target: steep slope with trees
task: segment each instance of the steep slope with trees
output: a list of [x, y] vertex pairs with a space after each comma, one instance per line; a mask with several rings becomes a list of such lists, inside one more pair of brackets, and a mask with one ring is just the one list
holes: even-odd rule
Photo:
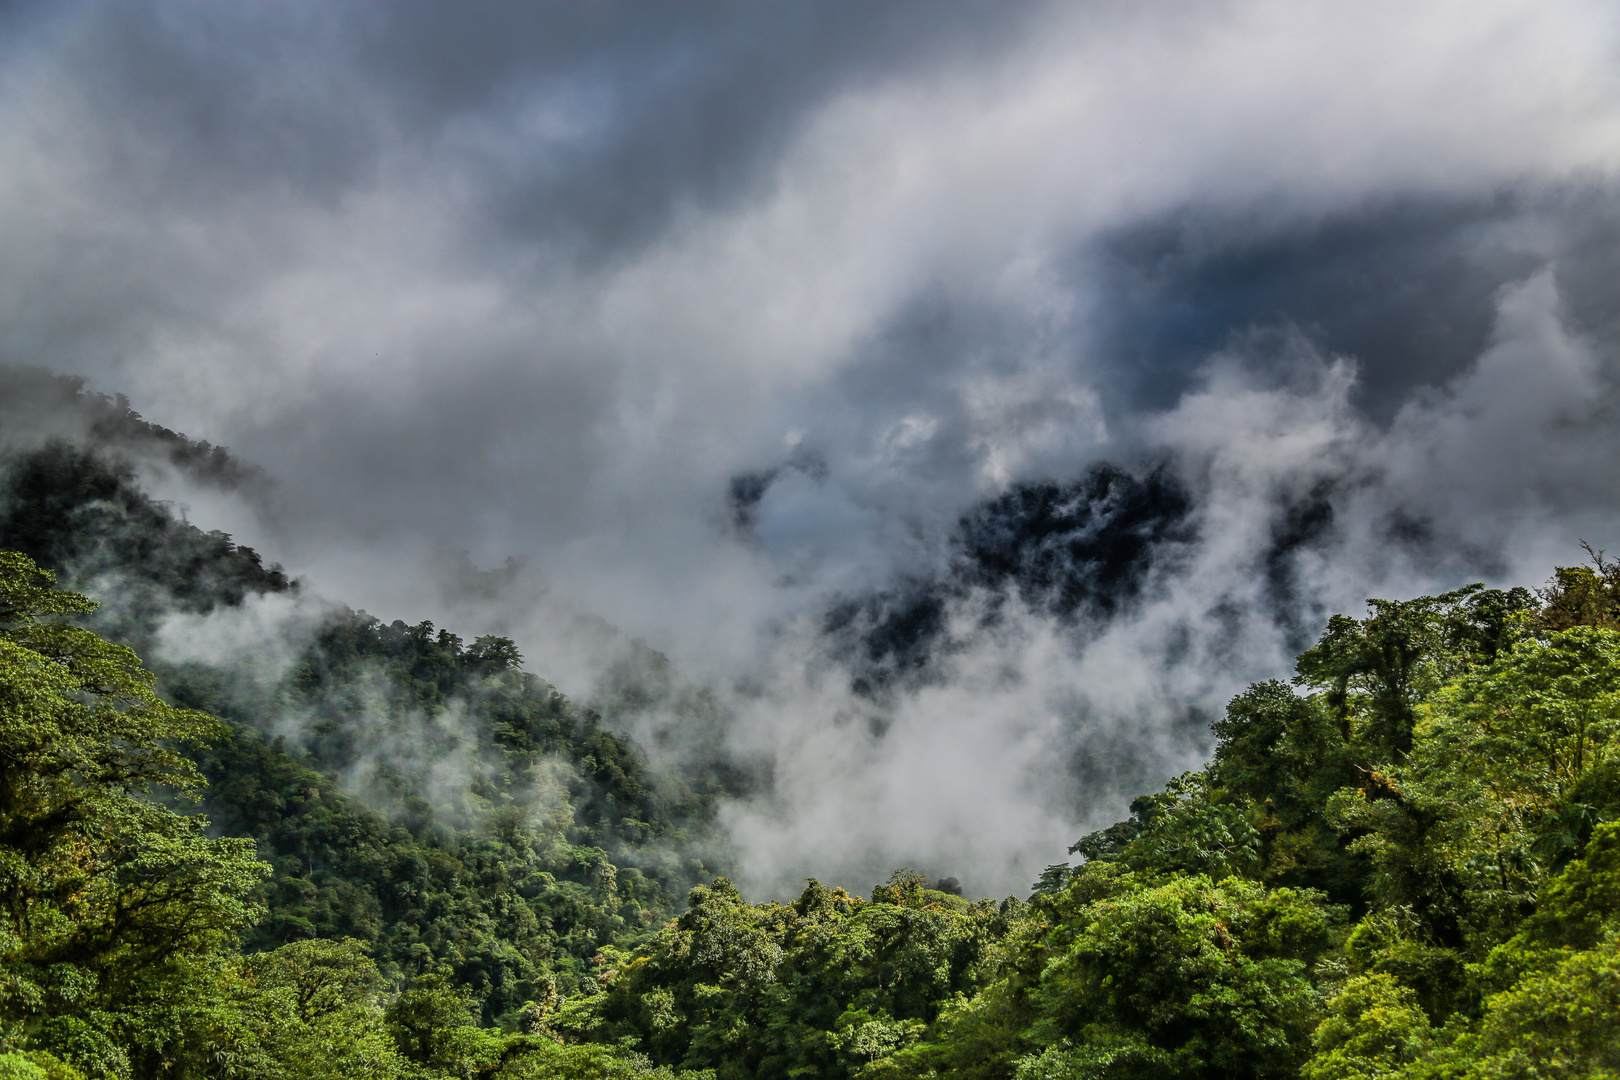
[[[1370, 601], [1363, 617], [1335, 616], [1287, 678], [1254, 684], [1227, 705], [1210, 764], [1132, 802], [1130, 818], [1075, 842], [1080, 864], [1050, 866], [1027, 899], [970, 902], [903, 870], [862, 898], [812, 881], [793, 903], [749, 903], [709, 870], [700, 858], [719, 788], [708, 775], [656, 776], [632, 743], [523, 668], [514, 643], [332, 609], [310, 629], [286, 667], [258, 680], [199, 662], [146, 669], [137, 658], [166, 612], [206, 613], [298, 587], [227, 536], [199, 532], [144, 494], [127, 453], [161, 451], [173, 463], [237, 483], [230, 455], [146, 425], [119, 403], [86, 404], [74, 385], [50, 431], [5, 450], [0, 553], [0, 1075], [39, 1080], [175, 1077], [620, 1077], [1039, 1080], [1620, 1078], [1620, 664], [1620, 565], [1591, 550], [1591, 565], [1559, 568], [1541, 591], [1468, 586], [1439, 596]], [[1180, 511], [1126, 476], [1099, 472], [1070, 489], [1012, 495], [967, 529], [1026, 603], [1044, 598], [1058, 615], [1102, 602], [1049, 567], [1098, 564], [1129, 586], [1153, 537], [1172, 537]], [[50, 569], [137, 598], [108, 612], [54, 584]], [[1005, 520], [1033, 498], [1037, 550], [1023, 551]], [[458, 783], [429, 800], [427, 782], [454, 764]], [[896, 672], [900, 652], [868, 658]]]
[[[673, 912], [673, 898], [710, 873], [702, 858], [717, 786], [713, 777], [652, 774], [637, 747], [527, 671], [511, 640], [486, 636], [469, 643], [429, 624], [384, 623], [363, 613], [334, 607], [307, 631], [291, 669], [269, 682], [244, 679], [234, 670], [195, 663], [154, 666], [163, 699], [212, 714], [214, 738], [190, 750], [202, 783], [195, 794], [220, 831], [253, 839], [272, 871], [251, 897], [270, 912], [248, 932], [250, 948], [348, 936], [364, 941], [393, 981], [438, 973], [470, 992], [477, 1014], [487, 1023], [518, 1008], [544, 985], [591, 990], [599, 949], [646, 935]], [[10, 439], [0, 457], [0, 545], [116, 602], [78, 611], [83, 624], [143, 653], [152, 650], [162, 619], [174, 613], [206, 614], [259, 595], [296, 593], [286, 575], [222, 533], [204, 533], [146, 494], [136, 464], [145, 454], [224, 486], [265, 481], [225, 452], [147, 423], [118, 402], [83, 393], [79, 381], [0, 367]], [[466, 780], [429, 801], [429, 774], [450, 760], [468, 763]], [[377, 751], [409, 731], [420, 739], [409, 760]], [[19, 415], [39, 429], [18, 435]], [[278, 737], [292, 723], [300, 737]]]

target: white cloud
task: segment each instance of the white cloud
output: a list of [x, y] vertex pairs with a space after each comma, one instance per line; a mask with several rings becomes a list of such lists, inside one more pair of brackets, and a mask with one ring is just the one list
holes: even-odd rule
[[[1253, 0], [1209, 5], [1052, 4], [997, 35], [927, 12], [912, 44], [868, 55], [843, 38], [805, 60], [795, 27], [755, 12], [759, 56], [733, 54], [735, 38], [701, 26], [666, 43], [625, 26], [617, 38], [541, 48], [514, 30], [488, 72], [433, 61], [382, 17], [319, 8], [71, 7], [0, 58], [0, 338], [6, 356], [86, 373], [161, 422], [239, 449], [283, 482], [262, 520], [239, 507], [196, 504], [327, 593], [386, 615], [510, 630], [542, 673], [583, 694], [599, 664], [576, 641], [577, 611], [595, 610], [720, 685], [742, 679], [769, 691], [738, 699], [739, 739], [776, 757], [781, 785], [771, 802], [730, 812], [760, 886], [833, 865], [917, 858], [1012, 889], [1093, 811], [1062, 810], [1047, 745], [1134, 745], [1163, 771], [1197, 759], [1181, 718], [1288, 661], [1265, 563], [1281, 502], [1332, 497], [1334, 546], [1297, 553], [1304, 620], [1376, 592], [1445, 587], [1475, 574], [1531, 576], [1614, 530], [1612, 342], [1559, 313], [1557, 278], [1585, 212], [1612, 212], [1620, 157], [1620, 14], [1607, 2], [1308, 3]], [[949, 682], [900, 702], [875, 740], [803, 632], [829, 594], [935, 568], [957, 515], [1012, 480], [1065, 476], [1111, 455], [1138, 462], [1166, 455], [1197, 496], [1198, 541], [1165, 564], [1140, 610], [1073, 647], [1031, 615], [956, 657]], [[1308, 319], [1244, 287], [1242, 259], [1263, 241], [1326, 259], [1337, 235], [1414, 205], [1495, 222], [1493, 254], [1461, 247], [1456, 259], [1499, 275], [1496, 251], [1549, 266], [1501, 295], [1496, 335], [1469, 369], [1406, 402], [1386, 431], [1359, 411], [1356, 356], [1337, 356]], [[1218, 322], [1230, 344], [1198, 369], [1113, 349], [1103, 335], [1110, 242], [1157, 227], [1200, 257], [1235, 252], [1230, 296], [1169, 299], [1152, 316], [1167, 329]], [[444, 549], [526, 558], [539, 585], [524, 610], [485, 608], [441, 589]], [[821, 469], [784, 468], [760, 501], [750, 542], [734, 537], [724, 500], [731, 475], [773, 469], [789, 458]], [[170, 648], [214, 648], [267, 628], [169, 625]], [[1393, 519], [1428, 522], [1430, 541], [1405, 546], [1390, 539]], [[1368, 272], [1393, 296], [1409, 267], [1393, 260]], [[1159, 388], [1152, 407], [1119, 388], [1137, 377]], [[776, 79], [796, 64], [835, 78]], [[776, 91], [792, 100], [733, 114]]]

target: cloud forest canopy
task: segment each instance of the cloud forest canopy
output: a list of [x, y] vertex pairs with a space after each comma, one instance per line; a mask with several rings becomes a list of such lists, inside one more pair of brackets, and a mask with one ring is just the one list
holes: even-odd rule
[[[109, 448], [51, 440], [5, 460], [8, 499], [51, 511], [11, 515], [0, 543], [33, 547], [0, 555], [0, 1014], [0, 1067], [23, 1077], [738, 1077], [1595, 1077], [1620, 1068], [1612, 1025], [1620, 906], [1620, 564], [1589, 548], [1590, 565], [1560, 567], [1543, 589], [1467, 587], [1334, 616], [1286, 679], [1255, 682], [1214, 723], [1214, 760], [1131, 802], [1129, 818], [1073, 842], [1080, 864], [1054, 863], [1026, 893], [998, 901], [963, 898], [958, 882], [898, 869], [863, 896], [812, 879], [792, 900], [749, 903], [726, 877], [709, 879], [717, 807], [747, 795], [744, 774], [718, 769], [656, 771], [635, 744], [522, 668], [515, 644], [325, 607], [279, 664], [160, 660], [151, 671], [112, 636], [164, 648], [165, 626], [301, 591], [225, 535], [206, 536], [151, 500]], [[1120, 473], [1082, 479], [1063, 502], [1036, 491], [1035, 566], [1052, 541], [1125, 519], [1133, 488]], [[136, 600], [111, 611], [61, 588], [36, 558]]]
[[[1620, 12], [1610, 0], [891, 3], [194, 4], [188, 0], [36, 0], [0, 8], [0, 548], [10, 553], [14, 795], [0, 1072], [46, 1076], [309, 1073], [1140, 1076], [1605, 1075], [1607, 1043], [1580, 1017], [1606, 1008], [1609, 655], [1620, 500]], [[57, 758], [27, 732], [67, 732]]]
[[[1333, 4], [914, 3], [485, 5], [202, 5], [50, 0], [0, 11], [0, 231], [0, 360], [78, 373], [159, 421], [116, 434], [158, 501], [273, 558], [314, 593], [463, 636], [505, 636], [573, 702], [616, 709], [658, 766], [737, 761], [726, 828], [745, 893], [787, 895], [811, 872], [853, 888], [901, 862], [1003, 891], [1023, 884], [1080, 830], [1107, 825], [1137, 791], [1204, 762], [1221, 703], [1310, 644], [1323, 620], [1365, 598], [1537, 580], [1582, 538], [1613, 534], [1615, 448], [1617, 24], [1604, 0]], [[6, 439], [84, 434], [74, 405], [13, 409]], [[204, 651], [299, 607], [280, 595], [186, 638]], [[173, 430], [210, 440], [182, 463]]]

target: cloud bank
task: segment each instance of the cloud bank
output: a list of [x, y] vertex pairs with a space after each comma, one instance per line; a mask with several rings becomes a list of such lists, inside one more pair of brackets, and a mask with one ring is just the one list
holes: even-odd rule
[[[1020, 889], [1084, 827], [1107, 823], [1134, 791], [1203, 758], [1209, 717], [1248, 680], [1276, 675], [1328, 612], [1473, 579], [1530, 584], [1617, 532], [1614, 370], [1620, 315], [1620, 16], [1605, 2], [1333, 5], [1252, 0], [1227, 4], [393, 5], [24, 4], [0, 15], [0, 358], [84, 374], [163, 424], [229, 446], [278, 480], [274, 496], [200, 501], [193, 508], [332, 595], [381, 614], [512, 633], [548, 679], [588, 697], [611, 666], [613, 634], [581, 631], [585, 611], [646, 640], [727, 702], [726, 751], [769, 765], [771, 790], [726, 809], [744, 883], [766, 893], [811, 873], [863, 887], [903, 861], [985, 892]], [[1189, 496], [1188, 529], [1162, 541], [1128, 605], [1071, 619], [970, 588], [951, 593], [928, 674], [879, 698], [857, 692], [823, 617], [835, 603], [950, 575], [960, 518], [1022, 483], [1067, 482], [1101, 461], [1171, 477]], [[486, 567], [515, 556], [525, 567], [500, 601], [467, 587], [455, 551]], [[653, 745], [682, 743], [655, 708], [623, 720]]]

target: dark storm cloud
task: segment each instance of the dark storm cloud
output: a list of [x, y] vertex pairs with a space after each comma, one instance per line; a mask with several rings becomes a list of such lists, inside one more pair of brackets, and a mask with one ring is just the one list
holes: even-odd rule
[[96, 128], [68, 136], [90, 137], [127, 198], [178, 204], [239, 200], [250, 192], [281, 192], [326, 203], [377, 181], [385, 154], [461, 159], [476, 244], [557, 242], [593, 259], [648, 239], [679, 209], [716, 210], [756, 191], [809, 114], [831, 95], [945, 62], [993, 54], [1013, 40], [1036, 9], [995, 12], [976, 4], [558, 3], [520, 5], [411, 3], [382, 6], [165, 4], [37, 5], [18, 18], [20, 32], [45, 41], [73, 69], [73, 93]]
[[831, 94], [976, 54], [992, 55], [1014, 38], [1035, 8], [994, 10], [979, 4], [898, 3], [756, 4], [728, 3], [476, 5], [472, 11], [433, 2], [397, 5], [357, 24], [358, 55], [398, 96], [410, 128], [439, 132], [469, 115], [499, 114], [536, 88], [553, 87], [569, 99], [583, 129], [515, 131], [519, 145], [504, 144], [492, 153], [510, 167], [490, 178], [488, 240], [558, 241], [586, 258], [600, 258], [653, 237], [675, 211], [718, 211], [758, 191], [811, 112]]
[[[195, 510], [335, 596], [386, 614], [513, 632], [537, 667], [569, 691], [588, 696], [622, 644], [583, 610], [643, 635], [725, 696], [734, 753], [774, 764], [774, 792], [727, 809], [752, 885], [875, 872], [902, 860], [980, 888], [1015, 888], [1140, 784], [1201, 759], [1204, 721], [1245, 680], [1279, 673], [1304, 627], [1373, 593], [1447, 587], [1471, 576], [1527, 577], [1616, 529], [1614, 351], [1620, 335], [1620, 85], [1615, 10], [1601, 1], [1344, 5], [1248, 0], [1219, 4], [60, 4], [11, 9], [0, 64], [0, 355], [84, 374], [166, 425], [230, 446], [279, 478], [275, 502], [196, 501]], [[934, 613], [946, 650], [924, 681], [873, 711], [821, 631], [829, 605], [948, 573], [962, 517], [1024, 484], [1065, 486], [1105, 459], [1189, 493], [1185, 525], [1155, 542], [1126, 603], [1078, 631], [1033, 603], [964, 586]], [[501, 605], [461, 595], [462, 549], [486, 567], [516, 555], [532, 568]], [[674, 722], [655, 709], [624, 721], [650, 734]]]
[[1502, 206], [1397, 204], [1252, 237], [1243, 222], [1211, 221], [1200, 215], [1141, 226], [1109, 240], [1104, 247], [1105, 300], [1099, 321], [1099, 347], [1124, 359], [1133, 397], [1144, 405], [1166, 407], [1185, 389], [1187, 375], [1238, 331], [1290, 325], [1307, 332], [1328, 350], [1360, 358], [1362, 397], [1374, 410], [1387, 415], [1417, 386], [1440, 384], [1476, 358], [1490, 334], [1497, 290], [1535, 270], [1541, 258], [1515, 245], [1492, 244], [1491, 229], [1523, 216]]
[[[1439, 386], [1471, 364], [1488, 343], [1500, 291], [1546, 265], [1554, 265], [1573, 326], [1612, 340], [1620, 299], [1613, 199], [1586, 191], [1556, 191], [1508, 192], [1466, 201], [1397, 200], [1277, 230], [1249, 217], [1235, 220], [1194, 212], [1124, 230], [1101, 244], [1103, 297], [1093, 331], [1098, 348], [1117, 358], [1127, 400], [1139, 406], [1165, 407], [1184, 391], [1187, 377], [1235, 334], [1285, 325], [1305, 333], [1329, 352], [1356, 357], [1360, 368], [1357, 402], [1386, 421], [1416, 388]], [[1526, 244], [1526, 231], [1542, 233], [1540, 243]]]

